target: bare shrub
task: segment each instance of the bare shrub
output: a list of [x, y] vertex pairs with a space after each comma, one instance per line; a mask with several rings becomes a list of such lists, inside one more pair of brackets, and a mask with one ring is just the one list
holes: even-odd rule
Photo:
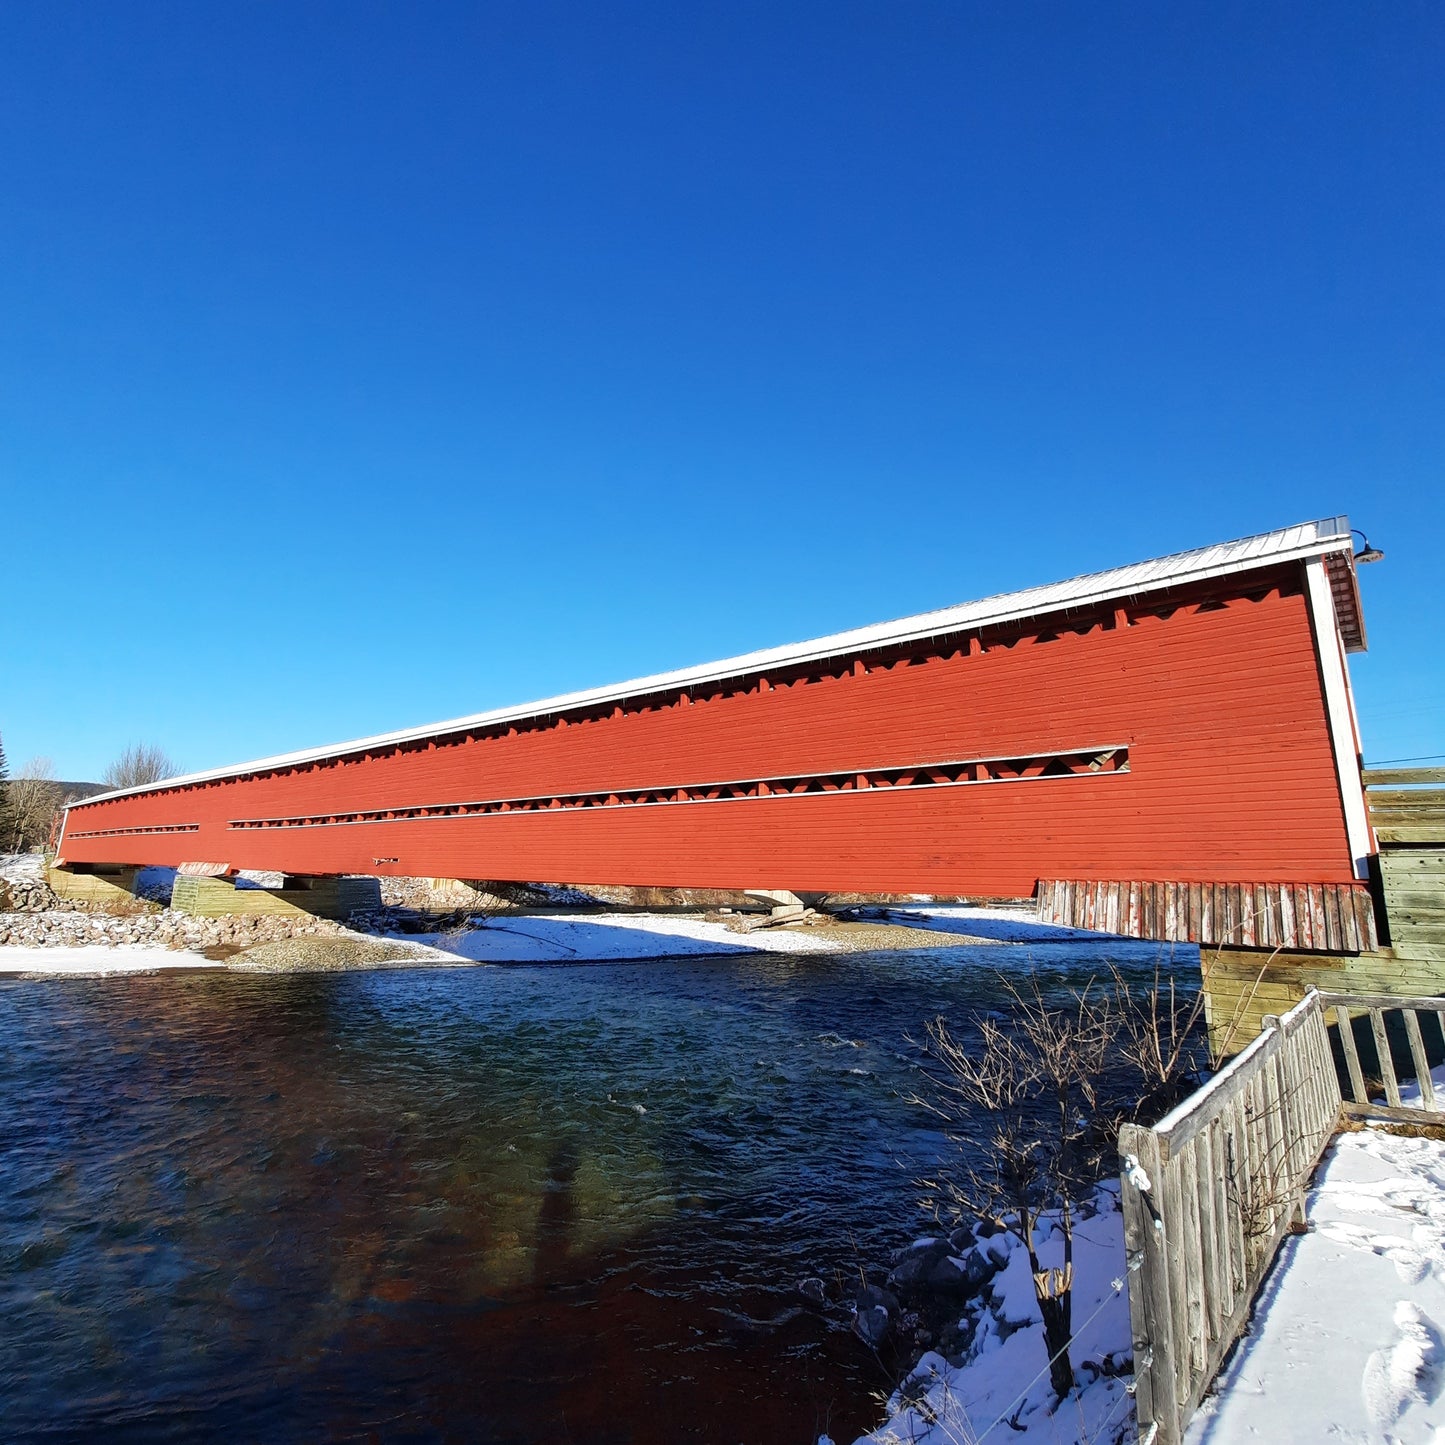
[[44, 847], [50, 839], [56, 818], [63, 804], [63, 798], [50, 758], [38, 757], [28, 761], [5, 787], [8, 819], [10, 851], [21, 852], [31, 851]]
[[132, 743], [126, 747], [119, 757], [107, 768], [101, 781], [114, 790], [148, 785], [176, 775], [180, 770], [166, 753], [156, 745], [144, 743]]
[[[1073, 1389], [1071, 1342], [1074, 1226], [1080, 1204], [1115, 1166], [1118, 1126], [1178, 1094], [1198, 1057], [1198, 1006], [1163, 986], [1157, 970], [1152, 988], [1132, 989], [1116, 970], [1111, 988], [1095, 982], [1049, 1000], [1034, 979], [1024, 984], [999, 976], [1011, 1006], [1007, 1016], [985, 1015], [972, 1019], [972, 1040], [956, 1033], [941, 1016], [927, 1024], [925, 1047], [934, 1064], [929, 1085], [912, 1099], [942, 1119], [957, 1162], [921, 1183], [925, 1204], [937, 1217], [974, 1217], [1015, 1235], [1026, 1248], [1043, 1326], [1052, 1388], [1061, 1399]], [[1040, 1223], [1046, 1210], [1055, 1213], [1063, 1243], [1063, 1266], [1045, 1269], [1037, 1253]]]
[[1120, 1032], [1116, 1044], [1125, 1061], [1137, 1074], [1141, 1094], [1135, 1113], [1162, 1116], [1180, 1100], [1180, 1082], [1200, 1062], [1201, 1032], [1206, 996], [1202, 988], [1194, 991], [1191, 997], [1182, 994], [1172, 971], [1166, 979], [1156, 960], [1151, 987], [1131, 989], [1123, 972], [1116, 966], [1111, 969]]

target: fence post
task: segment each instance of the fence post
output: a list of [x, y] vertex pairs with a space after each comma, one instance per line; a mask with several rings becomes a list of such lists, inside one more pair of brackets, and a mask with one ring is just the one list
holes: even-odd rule
[[1179, 1445], [1180, 1409], [1177, 1386], [1166, 1242], [1160, 1210], [1164, 1167], [1158, 1136], [1150, 1129], [1124, 1124], [1119, 1132], [1119, 1148], [1123, 1165], [1121, 1191], [1134, 1362], [1136, 1406], [1141, 1435], [1149, 1424], [1156, 1425], [1156, 1445]]

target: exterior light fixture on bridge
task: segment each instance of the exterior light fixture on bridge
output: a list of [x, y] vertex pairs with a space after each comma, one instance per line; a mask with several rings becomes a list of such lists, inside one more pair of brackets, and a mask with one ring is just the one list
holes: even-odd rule
[[1358, 529], [1351, 529], [1351, 534], [1361, 536], [1363, 545], [1360, 551], [1354, 554], [1353, 559], [1356, 563], [1362, 564], [1376, 562], [1383, 559], [1385, 555], [1381, 550], [1373, 548], [1363, 532]]

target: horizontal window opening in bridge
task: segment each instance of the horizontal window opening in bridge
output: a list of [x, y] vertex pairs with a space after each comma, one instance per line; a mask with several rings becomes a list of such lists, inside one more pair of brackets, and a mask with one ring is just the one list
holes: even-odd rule
[[700, 783], [411, 805], [298, 816], [230, 820], [229, 829], [306, 828], [570, 809], [669, 806], [903, 789], [972, 786], [1116, 775], [1130, 772], [1129, 748], [1124, 744], [1023, 756], [958, 759], [877, 769], [861, 768], [822, 773]]
[[70, 832], [70, 838], [109, 837], [143, 834], [149, 835], [158, 834], [198, 832], [201, 828], [199, 823], [176, 824], [124, 827], [120, 828]]

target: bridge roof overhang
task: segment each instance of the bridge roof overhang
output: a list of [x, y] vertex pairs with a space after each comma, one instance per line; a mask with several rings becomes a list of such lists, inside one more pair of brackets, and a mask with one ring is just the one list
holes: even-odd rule
[[1329, 576], [1341, 638], [1347, 651], [1364, 651], [1365, 636], [1353, 561], [1353, 545], [1348, 516], [1340, 515], [1090, 574], [792, 644], [760, 650], [711, 663], [441, 722], [165, 779], [157, 783], [101, 794], [77, 806], [143, 793], [264, 773], [504, 724], [511, 724], [752, 675], [763, 675], [780, 668], [844, 658], [875, 650], [1100, 606], [1295, 561], [1322, 558]]

